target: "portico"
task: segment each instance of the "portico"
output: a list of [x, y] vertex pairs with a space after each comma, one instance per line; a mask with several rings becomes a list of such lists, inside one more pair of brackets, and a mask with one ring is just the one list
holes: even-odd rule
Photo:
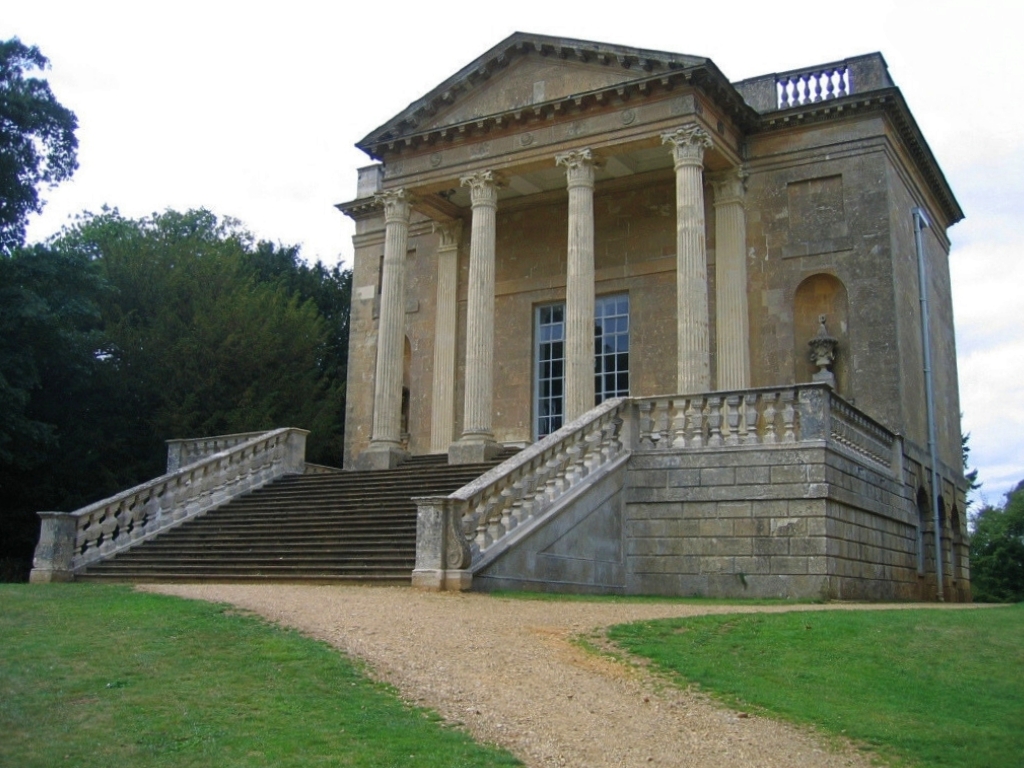
[[[705, 392], [712, 386], [706, 240], [704, 154], [716, 145], [701, 122], [693, 119], [666, 131], [658, 126], [629, 142], [579, 146], [577, 140], [555, 143], [545, 162], [531, 149], [521, 164], [503, 163], [500, 169], [485, 167], [416, 187], [387, 188], [386, 177], [372, 200], [385, 211], [386, 223], [379, 309], [381, 342], [377, 347], [374, 384], [374, 429], [362, 465], [387, 468], [401, 460], [405, 451], [396, 435], [401, 421], [403, 346], [393, 337], [404, 313], [405, 260], [398, 255], [407, 248], [412, 209], [419, 212], [437, 234], [433, 249], [436, 289], [431, 386], [430, 452], [447, 452], [452, 463], [478, 462], [490, 457], [499, 447], [494, 434], [495, 275], [497, 219], [503, 201], [519, 207], [531, 196], [565, 201], [564, 269], [559, 276], [564, 300], [564, 364], [562, 406], [557, 423], [580, 417], [602, 399], [595, 392], [595, 360], [595, 186], [607, 187], [606, 197], [633, 193], [636, 184], [656, 178], [663, 186], [670, 167], [675, 179], [674, 226], [676, 237], [674, 319], [671, 308], [660, 307], [662, 320], [676, 327], [675, 369], [679, 392]], [[734, 288], [720, 293], [717, 308], [741, 326], [729, 337], [732, 368], [749, 371], [746, 348], [732, 340], [747, 338], [745, 292]], [[453, 377], [459, 359], [456, 306], [464, 306], [464, 380], [460, 401], [456, 403]], [[729, 231], [742, 232], [742, 198], [730, 187], [729, 205], [734, 209]], [[456, 305], [460, 245], [465, 262], [464, 304]], [[512, 133], [512, 144], [529, 147], [528, 133]], [[732, 259], [742, 262], [742, 247], [733, 245]], [[463, 423], [457, 435], [452, 426], [460, 409]], [[719, 167], [729, 161], [728, 151], [717, 156]], [[740, 177], [738, 164], [725, 172]], [[733, 277], [744, 274], [741, 262]], [[742, 372], [729, 381], [743, 382]], [[533, 439], [527, 431], [518, 440]], [[629, 274], [625, 263], [617, 271]]]

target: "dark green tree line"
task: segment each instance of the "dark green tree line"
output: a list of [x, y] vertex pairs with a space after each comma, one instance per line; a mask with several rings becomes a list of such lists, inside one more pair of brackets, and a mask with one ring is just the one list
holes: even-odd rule
[[985, 506], [973, 516], [973, 532], [970, 545], [972, 592], [976, 600], [990, 602], [1024, 602], [1024, 480], [1007, 495], [1004, 507]]
[[46, 244], [25, 245], [26, 217], [42, 208], [40, 188], [70, 177], [76, 166], [75, 115], [55, 101], [47, 82], [27, 75], [47, 65], [42, 53], [15, 40], [0, 42], [0, 579], [26, 577], [38, 530], [37, 510], [71, 510], [162, 473], [166, 461], [164, 440], [293, 426], [311, 430], [307, 453], [310, 461], [337, 464], [341, 455], [351, 272], [301, 261], [298, 248], [256, 241], [239, 223], [202, 210], [162, 213], [139, 219], [124, 218], [115, 208], [82, 216]]

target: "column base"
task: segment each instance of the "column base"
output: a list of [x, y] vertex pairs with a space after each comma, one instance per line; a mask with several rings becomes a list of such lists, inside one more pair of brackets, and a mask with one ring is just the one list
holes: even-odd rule
[[39, 569], [33, 568], [30, 573], [29, 582], [34, 584], [51, 583], [59, 583], [70, 582], [74, 580], [74, 575], [71, 571], [61, 570]]
[[408, 459], [410, 454], [400, 448], [390, 444], [371, 444], [369, 448], [358, 456], [356, 460], [356, 468], [360, 470], [386, 470], [395, 468]]
[[444, 576], [444, 582], [446, 591], [469, 591], [472, 586], [472, 572], [467, 570], [446, 570]]
[[472, 573], [467, 570], [414, 569], [412, 573], [411, 585], [415, 588], [427, 591], [469, 591], [472, 586]]
[[500, 451], [502, 447], [492, 439], [472, 437], [461, 439], [450, 446], [448, 452], [448, 463], [451, 465], [481, 463], [493, 459]]

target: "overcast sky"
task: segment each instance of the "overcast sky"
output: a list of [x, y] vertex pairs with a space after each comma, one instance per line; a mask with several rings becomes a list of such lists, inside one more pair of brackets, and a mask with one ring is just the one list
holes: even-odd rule
[[41, 48], [53, 65], [48, 77], [59, 100], [79, 116], [80, 168], [73, 180], [47, 193], [47, 209], [30, 227], [30, 239], [43, 239], [60, 228], [71, 214], [110, 205], [133, 218], [169, 208], [203, 207], [239, 219], [260, 238], [300, 246], [307, 260], [351, 261], [351, 224], [332, 205], [355, 197], [356, 168], [371, 162], [353, 143], [512, 32], [521, 31], [707, 56], [732, 80], [881, 51], [968, 218], [949, 231], [964, 429], [971, 433], [972, 463], [981, 469], [982, 497], [993, 503], [1024, 476], [1024, 333], [1022, 328], [1024, 187], [1024, 98], [1024, 47], [1017, 31], [1021, 2], [913, 2], [901, 1], [672, 3], [586, 2], [376, 2], [140, 2], [0, 0], [0, 40], [16, 36]]

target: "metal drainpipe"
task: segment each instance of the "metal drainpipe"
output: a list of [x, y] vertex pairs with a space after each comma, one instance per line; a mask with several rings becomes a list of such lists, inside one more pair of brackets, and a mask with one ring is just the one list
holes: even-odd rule
[[925, 388], [929, 455], [930, 453], [935, 553], [937, 588], [937, 601], [944, 601], [943, 573], [941, 537], [942, 533], [939, 500], [940, 490], [935, 429], [934, 400], [931, 353], [925, 258], [922, 237], [922, 229], [930, 226], [930, 222], [925, 213], [920, 207], [914, 207], [913, 212], [915, 240], [918, 264]]

